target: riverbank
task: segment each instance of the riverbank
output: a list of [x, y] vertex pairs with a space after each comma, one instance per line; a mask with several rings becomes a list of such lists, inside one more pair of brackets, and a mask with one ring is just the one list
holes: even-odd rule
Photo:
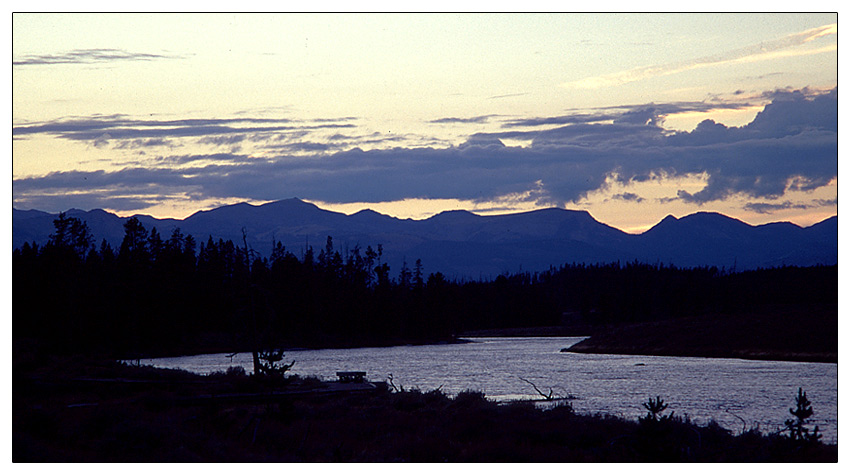
[[[148, 348], [140, 351], [132, 352], [121, 351], [107, 353], [111, 358], [122, 360], [132, 360], [189, 356], [206, 354], [231, 353], [249, 353], [253, 351], [251, 344], [245, 341], [235, 341], [229, 335], [211, 334], [202, 334], [195, 338], [175, 345]], [[459, 337], [436, 339], [366, 338], [350, 338], [329, 337], [304, 340], [284, 339], [278, 343], [285, 351], [301, 350], [371, 348], [385, 347], [455, 344], [469, 343], [467, 339]]]
[[28, 354], [15, 359], [13, 374], [13, 462], [554, 462], [632, 462], [655, 461], [700, 462], [837, 462], [837, 445], [798, 444], [778, 435], [764, 435], [754, 431], [735, 435], [717, 425], [698, 426], [683, 419], [643, 423], [605, 415], [576, 414], [566, 401], [543, 410], [530, 402], [501, 404], [487, 400], [482, 393], [465, 391], [452, 398], [438, 391], [396, 391], [380, 384], [373, 388], [332, 384], [312, 378], [290, 378], [285, 382], [250, 377], [239, 371], [202, 376], [180, 371], [138, 367], [83, 358]]
[[838, 363], [838, 329], [837, 306], [809, 306], [805, 307], [787, 307], [762, 309], [756, 312], [729, 315], [717, 314], [667, 320], [616, 325], [595, 329], [591, 337], [564, 350], [581, 353], [621, 354], [667, 356], [684, 356]]
[[460, 338], [498, 338], [521, 337], [562, 337], [585, 336], [591, 335], [594, 330], [591, 325], [571, 325], [565, 326], [527, 327], [472, 330], [462, 332]]

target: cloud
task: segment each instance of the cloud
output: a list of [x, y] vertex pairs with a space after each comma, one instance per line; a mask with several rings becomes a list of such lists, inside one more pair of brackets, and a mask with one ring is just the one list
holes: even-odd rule
[[137, 149], [155, 147], [170, 146], [174, 145], [172, 141], [162, 138], [154, 138], [152, 139], [137, 139], [128, 141], [124, 141], [115, 146], [115, 148], [124, 149]]
[[792, 203], [789, 201], [785, 201], [781, 203], [766, 203], [762, 202], [756, 203], [747, 203], [744, 207], [744, 209], [755, 212], [759, 214], [770, 214], [778, 210], [795, 209], [806, 209], [810, 206], [799, 203]]
[[436, 124], [445, 123], [485, 123], [489, 121], [495, 115], [484, 115], [475, 117], [465, 118], [449, 117], [437, 119], [429, 121], [429, 123], [438, 123]]
[[12, 131], [14, 139], [40, 134], [44, 134], [67, 140], [89, 142], [98, 147], [111, 146], [118, 148], [137, 148], [141, 146], [174, 145], [169, 139], [188, 138], [198, 138], [197, 143], [217, 146], [236, 145], [252, 138], [267, 140], [269, 135], [281, 133], [306, 135], [312, 131], [354, 128], [354, 124], [325, 119], [315, 119], [309, 122], [295, 121], [283, 118], [256, 118], [145, 120], [131, 119], [120, 115], [75, 118], [14, 126]]
[[165, 54], [137, 53], [127, 51], [119, 49], [77, 49], [71, 51], [55, 54], [28, 55], [18, 60], [13, 60], [13, 66], [32, 66], [66, 64], [89, 64], [112, 63], [118, 61], [148, 61], [164, 59], [178, 59], [182, 56]]
[[643, 202], [644, 198], [641, 197], [636, 194], [628, 192], [612, 195], [612, 199], [632, 202], [639, 203]]
[[783, 195], [787, 189], [811, 190], [824, 185], [837, 176], [838, 147], [837, 142], [838, 120], [837, 93], [837, 89], [809, 100], [802, 94], [784, 95], [766, 106], [749, 125], [729, 128], [709, 120], [702, 123], [692, 132], [677, 134], [666, 139], [682, 152], [677, 165], [680, 169], [688, 164], [681, 159], [700, 165], [709, 176], [708, 184], [702, 191], [692, 194], [680, 190], [679, 197], [688, 202], [702, 203], [722, 199], [736, 193], [743, 193], [751, 196], [774, 199]]
[[246, 140], [248, 136], [242, 133], [233, 133], [235, 134], [205, 136], [198, 140], [198, 143], [203, 144], [208, 144], [220, 146], [227, 145], [236, 145]]
[[[512, 130], [474, 134], [460, 147], [399, 147], [369, 150], [353, 149], [329, 153], [330, 145], [312, 141], [288, 142], [261, 158], [236, 153], [198, 154], [174, 154], [163, 157], [151, 168], [134, 167], [110, 172], [65, 172], [13, 180], [13, 199], [16, 206], [41, 194], [61, 197], [64, 208], [73, 203], [73, 193], [110, 189], [123, 196], [164, 196], [189, 192], [205, 199], [243, 198], [258, 200], [274, 200], [289, 196], [335, 203], [396, 201], [408, 198], [458, 199], [482, 202], [520, 196], [541, 205], [562, 205], [579, 200], [613, 180], [623, 185], [663, 177], [706, 176], [706, 187], [695, 192], [680, 191], [676, 199], [694, 203], [705, 203], [741, 194], [756, 199], [776, 200], [791, 190], [809, 190], [825, 185], [837, 177], [837, 90], [814, 97], [804, 91], [779, 94], [748, 126], [730, 127], [706, 120], [691, 132], [671, 132], [659, 126], [662, 111], [676, 109], [663, 104], [637, 107], [617, 113], [609, 123], [583, 123], [581, 117], [567, 125], [539, 130]], [[89, 123], [48, 127], [49, 134], [94, 133]], [[249, 128], [265, 124], [249, 124], [239, 127], [232, 123], [174, 124], [178, 134], [186, 134], [181, 128], [213, 127]], [[529, 147], [509, 147], [500, 139], [521, 138], [532, 141]], [[614, 198], [638, 201], [638, 196], [622, 194]], [[154, 123], [157, 133], [166, 128]]]
[[780, 211], [790, 209], [807, 209], [825, 206], [833, 206], [837, 205], [837, 199], [831, 200], [820, 200], [820, 199], [808, 204], [804, 203], [793, 203], [789, 200], [779, 203], [751, 202], [744, 205], [744, 209], [755, 212], [759, 214], [770, 214], [776, 211]]
[[814, 54], [836, 50], [836, 46], [833, 45], [813, 50], [789, 50], [824, 36], [837, 35], [837, 24], [830, 24], [789, 35], [772, 41], [768, 41], [715, 55], [699, 58], [692, 60], [662, 65], [653, 65], [562, 83], [562, 87], [573, 89], [594, 89], [617, 86], [638, 81], [675, 74], [690, 70], [721, 65], [729, 63], [754, 62], [785, 56]]
[[300, 142], [296, 142], [283, 144], [267, 145], [265, 149], [272, 149], [280, 151], [299, 152], [305, 152], [322, 153], [337, 149], [337, 146], [328, 143], [324, 143], [305, 141]]
[[243, 154], [229, 153], [219, 153], [215, 154], [203, 154], [181, 155], [160, 156], [154, 159], [155, 162], [171, 165], [182, 165], [195, 162], [209, 162], [229, 164], [234, 165], [238, 164], [255, 163], [264, 159], [256, 158]]
[[96, 191], [76, 193], [69, 197], [59, 197], [51, 195], [36, 195], [28, 196], [15, 202], [16, 207], [20, 209], [32, 209], [65, 211], [71, 208], [87, 210], [98, 209], [113, 209], [126, 212], [143, 210], [161, 203], [165, 197], [155, 196], [148, 194], [137, 197], [131, 196], [122, 196], [111, 190]]
[[734, 110], [747, 108], [753, 105], [748, 102], [705, 102], [681, 101], [681, 102], [637, 104], [614, 106], [602, 108], [593, 113], [579, 112], [559, 116], [512, 119], [503, 122], [501, 127], [539, 127], [549, 125], [587, 124], [608, 122], [631, 123], [641, 123], [645, 124], [650, 120], [657, 125], [663, 123], [664, 116], [689, 112], [709, 112], [717, 110]]
[[613, 120], [619, 116], [619, 114], [593, 114], [575, 113], [577, 114], [549, 117], [545, 117], [518, 119], [510, 120], [503, 123], [502, 127], [536, 127], [548, 125], [562, 125], [582, 123], [589, 123], [607, 121]]
[[514, 93], [499, 95], [492, 96], [488, 97], [488, 100], [492, 100], [505, 98], [523, 96], [530, 94], [526, 92], [524, 93]]

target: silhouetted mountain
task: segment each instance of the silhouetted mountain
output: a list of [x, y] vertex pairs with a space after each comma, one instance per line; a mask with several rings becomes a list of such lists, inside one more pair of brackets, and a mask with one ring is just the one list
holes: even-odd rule
[[785, 222], [754, 226], [718, 213], [701, 212], [679, 219], [669, 215], [657, 225], [639, 236], [641, 258], [648, 262], [658, 262], [686, 267], [715, 266], [740, 270], [787, 265], [837, 264], [837, 217], [830, 218], [835, 224], [831, 229], [828, 225], [828, 220], [808, 228], [804, 228]]
[[[369, 210], [347, 215], [322, 209], [312, 204], [293, 198], [257, 206], [244, 203], [198, 212], [182, 220], [136, 216], [148, 230], [154, 227], [166, 239], [176, 227], [200, 241], [224, 239], [241, 245], [243, 228], [252, 248], [269, 257], [273, 241], [279, 241], [297, 256], [309, 246], [317, 250], [324, 248], [327, 236], [331, 236], [337, 249], [383, 245], [383, 261], [389, 263], [394, 274], [405, 260], [410, 268], [416, 259], [421, 259], [427, 273], [440, 271], [450, 277], [491, 278], [509, 272], [543, 270], [566, 263], [644, 262], [670, 264], [682, 267], [713, 266], [740, 270], [788, 265], [836, 264], [838, 251], [837, 215], [806, 229], [787, 222], [756, 226], [716, 213], [701, 212], [679, 219], [669, 216], [641, 235], [631, 235], [596, 221], [587, 211], [551, 209], [495, 216], [481, 216], [465, 211], [447, 211], [424, 220], [398, 219]], [[13, 246], [17, 248], [28, 242], [45, 243], [53, 230], [54, 214], [13, 209]], [[98, 245], [103, 238], [117, 248], [123, 237], [126, 219], [101, 210], [68, 210], [67, 215], [86, 221]]]

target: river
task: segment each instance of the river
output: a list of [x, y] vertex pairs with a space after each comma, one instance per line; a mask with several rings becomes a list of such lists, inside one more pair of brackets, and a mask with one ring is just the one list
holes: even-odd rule
[[[642, 403], [659, 395], [669, 406], [668, 410], [703, 425], [712, 419], [735, 433], [755, 427], [766, 432], [782, 428], [800, 386], [805, 390], [814, 410], [811, 423], [820, 427], [824, 442], [837, 443], [838, 364], [709, 358], [562, 353], [561, 349], [580, 341], [580, 337], [535, 337], [531, 338], [470, 338], [471, 343], [397, 347], [287, 351], [285, 361], [296, 361], [292, 373], [335, 380], [337, 371], [366, 371], [368, 379], [385, 381], [391, 378], [394, 386], [425, 391], [439, 388], [451, 396], [467, 389], [481, 391], [492, 400], [540, 399], [534, 385], [542, 392], [558, 397], [572, 396], [570, 402], [577, 411], [587, 413], [606, 413], [634, 419], [646, 413]], [[142, 360], [142, 364], [166, 368], [177, 368], [202, 374], [225, 370], [231, 366], [241, 366], [252, 372], [251, 354], [242, 353], [230, 358], [225, 353]]]

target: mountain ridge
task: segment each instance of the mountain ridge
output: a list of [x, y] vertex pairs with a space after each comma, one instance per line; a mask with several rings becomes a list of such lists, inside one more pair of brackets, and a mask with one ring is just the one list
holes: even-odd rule
[[[465, 210], [451, 210], [420, 220], [400, 219], [367, 209], [349, 215], [324, 209], [296, 198], [261, 204], [240, 203], [197, 212], [184, 219], [159, 219], [144, 215], [135, 215], [149, 232], [154, 226], [165, 239], [176, 227], [205, 243], [209, 238], [231, 240], [241, 245], [243, 228], [250, 246], [268, 257], [274, 241], [279, 241], [296, 254], [309, 246], [323, 249], [327, 237], [331, 236], [338, 250], [382, 246], [386, 262], [395, 270], [420, 258], [427, 272], [441, 272], [450, 277], [463, 278], [493, 277], [505, 273], [543, 270], [571, 263], [597, 264], [638, 261], [685, 267], [714, 267], [741, 270], [788, 265], [837, 264], [838, 243], [837, 215], [805, 228], [788, 222], [753, 225], [717, 212], [700, 212], [679, 218], [669, 215], [642, 234], [630, 234], [598, 221], [587, 211], [552, 208], [500, 215], [481, 216]], [[58, 215], [35, 210], [13, 209], [13, 248], [18, 248], [26, 242], [44, 244], [53, 230], [52, 221]], [[103, 239], [116, 248], [123, 238], [123, 224], [129, 220], [99, 209], [88, 211], [72, 209], [65, 214], [87, 221], [98, 246]]]

